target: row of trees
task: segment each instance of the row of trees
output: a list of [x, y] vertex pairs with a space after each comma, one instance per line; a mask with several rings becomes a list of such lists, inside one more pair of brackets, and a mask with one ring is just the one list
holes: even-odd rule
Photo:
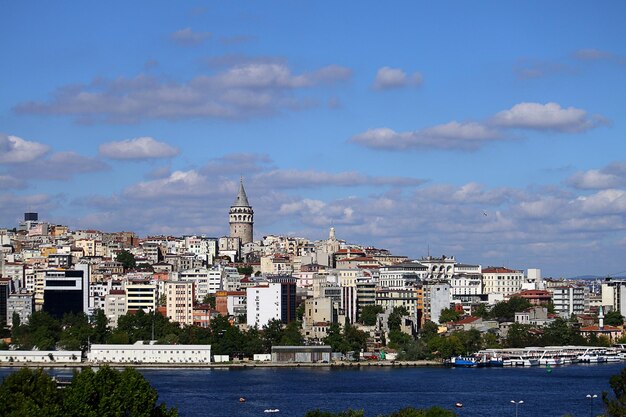
[[112, 329], [107, 326], [107, 318], [101, 310], [97, 310], [91, 322], [85, 314], [67, 314], [60, 320], [55, 319], [43, 311], [35, 312], [31, 315], [28, 324], [20, 324], [18, 318], [14, 320], [11, 337], [14, 348], [22, 350], [30, 350], [34, 348], [41, 350], [53, 350], [58, 348], [68, 350], [86, 350], [89, 343], [131, 344], [141, 340], [156, 340], [160, 343], [169, 344], [210, 344], [215, 354], [251, 356], [256, 353], [269, 353], [272, 345], [300, 345], [304, 343], [300, 332], [301, 322], [295, 321], [284, 327], [279, 320], [273, 320], [261, 329], [253, 328], [243, 331], [231, 323], [227, 317], [218, 316], [211, 321], [211, 327], [207, 328], [191, 325], [182, 327], [176, 322], [172, 322], [160, 313], [146, 313], [141, 310], [134, 314], [128, 314], [120, 317], [116, 328]]
[[105, 366], [96, 371], [87, 368], [75, 373], [70, 385], [64, 389], [58, 389], [55, 381], [41, 369], [32, 370], [28, 368], [23, 368], [5, 378], [0, 386], [0, 415], [10, 417], [44, 416], [49, 417], [86, 417], [128, 416], [145, 417], [178, 417], [177, 409], [168, 409], [164, 404], [158, 404], [158, 394], [137, 370], [127, 368], [121, 372]]

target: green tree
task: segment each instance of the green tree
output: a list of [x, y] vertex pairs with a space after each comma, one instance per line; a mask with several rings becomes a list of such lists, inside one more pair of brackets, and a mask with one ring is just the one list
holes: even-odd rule
[[509, 301], [505, 301], [497, 303], [492, 309], [489, 315], [492, 319], [493, 318], [497, 319], [501, 321], [513, 321], [516, 312], [520, 312], [532, 306], [527, 299], [515, 296], [509, 299]]
[[241, 266], [237, 267], [238, 273], [241, 275], [247, 276], [251, 276], [253, 272], [253, 267], [248, 265], [246, 266]]
[[390, 330], [400, 330], [401, 324], [401, 317], [409, 315], [408, 310], [403, 306], [398, 307], [394, 307], [388, 319], [388, 326]]
[[350, 346], [346, 341], [342, 333], [340, 325], [337, 323], [332, 323], [329, 328], [327, 336], [324, 339], [324, 344], [331, 346], [333, 352], [340, 352], [344, 353], [344, 354], [350, 350]]
[[301, 333], [301, 322], [297, 321], [293, 321], [286, 326], [281, 337], [280, 344], [284, 346], [298, 346], [304, 344], [304, 339]]
[[455, 322], [458, 321], [461, 315], [455, 309], [447, 308], [441, 310], [439, 322], [442, 324], [451, 322]]
[[61, 332], [61, 323], [43, 311], [36, 311], [31, 314], [28, 324], [22, 324], [16, 328], [12, 329], [13, 344], [20, 349], [28, 350], [35, 348], [42, 350], [52, 350], [56, 348], [56, 345], [60, 338]]
[[467, 331], [459, 331], [454, 333], [459, 339], [462, 345], [463, 345], [464, 353], [469, 354], [474, 353], [478, 351], [482, 348], [482, 336], [479, 330], [475, 329], [471, 329]]
[[532, 334], [528, 331], [532, 328], [530, 326], [517, 323], [513, 323], [510, 327], [507, 334], [506, 343], [507, 347], [511, 347], [516, 348], [537, 345], [537, 338]]
[[356, 327], [346, 323], [343, 330], [343, 334], [346, 342], [348, 345], [350, 350], [355, 352], [355, 355], [362, 350], [366, 350], [366, 344], [368, 337], [366, 333], [357, 329]]
[[168, 409], [162, 404], [157, 406], [158, 394], [138, 371], [128, 367], [122, 371], [118, 371], [106, 366], [99, 368], [96, 373], [90, 368], [83, 369], [80, 373], [75, 373], [72, 382], [65, 392], [63, 408], [66, 416], [73, 417], [93, 417], [134, 416], [138, 417], [175, 416], [179, 415], [175, 409]]
[[606, 392], [602, 392], [602, 400], [605, 406], [606, 417], [626, 417], [626, 368], [623, 368], [619, 375], [615, 375], [610, 378], [609, 383], [613, 391], [613, 396]]
[[482, 317], [480, 318], [486, 319], [490, 318], [490, 313], [487, 308], [485, 304], [484, 305], [483, 303], [472, 306], [472, 315], [475, 316]]
[[61, 321], [62, 331], [60, 336], [59, 345], [66, 350], [80, 350], [85, 351], [88, 347], [88, 342], [91, 337], [95, 335], [95, 332], [88, 320], [87, 316], [83, 313], [77, 314], [70, 313], [65, 315]]
[[481, 348], [486, 349], [493, 349], [502, 348], [501, 344], [497, 335], [491, 332], [487, 332], [482, 334]]
[[411, 340], [407, 343], [402, 346], [400, 351], [398, 355], [398, 360], [420, 360], [427, 359], [432, 357], [431, 352], [427, 345], [425, 341], [420, 339], [418, 340]]
[[376, 324], [377, 314], [382, 313], [384, 309], [379, 305], [367, 305], [362, 308], [360, 316], [360, 322], [367, 326], [372, 326]]
[[215, 309], [216, 307], [216, 298], [215, 294], [206, 294], [203, 299], [202, 302], [203, 304], [207, 304], [211, 306], [211, 308]]
[[389, 332], [389, 347], [396, 349], [403, 349], [401, 348], [412, 340], [411, 336], [399, 330], [393, 330]]
[[610, 312], [605, 315], [604, 322], [606, 325], [617, 326], [621, 326], [624, 322], [624, 318], [620, 313], [619, 311], [615, 310]]
[[252, 358], [256, 354], [264, 352], [263, 341], [261, 335], [257, 327], [252, 327], [245, 333], [244, 342], [243, 352], [246, 357]]
[[347, 410], [336, 413], [332, 412], [324, 411], [318, 409], [309, 411], [305, 414], [305, 417], [363, 417], [364, 415], [363, 410]]
[[0, 416], [13, 417], [37, 416], [48, 417], [63, 416], [62, 407], [62, 398], [60, 393], [51, 377], [41, 369], [32, 370], [28, 368], [23, 368], [18, 371], [13, 373], [5, 378], [0, 386]]
[[92, 318], [93, 336], [92, 343], [105, 343], [111, 332], [108, 325], [108, 319], [105, 313], [102, 309], [96, 309]]
[[265, 352], [267, 353], [271, 352], [271, 347], [274, 346], [279, 345], [283, 335], [283, 325], [281, 321], [277, 319], [273, 319], [264, 326], [262, 330], [264, 345]]
[[427, 321], [423, 324], [425, 325], [420, 330], [420, 337], [426, 341], [427, 341], [433, 337], [437, 337], [438, 333], [439, 326], [435, 323], [431, 321]]
[[454, 417], [458, 415], [452, 411], [441, 408], [437, 406], [426, 409], [417, 409], [410, 407], [405, 408], [393, 413], [388, 415], [387, 417]]
[[123, 250], [118, 253], [116, 257], [116, 261], [121, 263], [123, 266], [125, 270], [127, 270], [135, 268], [136, 264], [135, 256], [130, 252], [125, 250]]
[[303, 317], [305, 312], [305, 303], [303, 302], [301, 302], [296, 309], [296, 319], [299, 321], [303, 321]]

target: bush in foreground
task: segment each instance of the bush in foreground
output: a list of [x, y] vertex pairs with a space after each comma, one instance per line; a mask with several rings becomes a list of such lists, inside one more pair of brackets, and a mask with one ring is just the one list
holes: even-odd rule
[[[437, 407], [433, 407], [426, 409], [417, 409], [410, 407], [408, 407], [388, 415], [385, 417], [455, 417], [458, 415], [452, 411]], [[348, 410], [336, 413], [318, 410], [313, 410], [306, 413], [304, 417], [363, 417], [365, 413], [361, 410]], [[384, 417], [383, 415], [378, 417]]]
[[105, 366], [94, 372], [90, 367], [75, 374], [70, 385], [63, 390], [57, 389], [56, 382], [46, 373], [40, 369], [34, 370], [24, 368], [6, 377], [0, 386], [0, 415], [10, 417], [43, 416], [41, 417], [74, 416], [99, 417], [116, 416], [149, 417], [175, 417], [179, 415], [176, 409], [169, 409], [163, 404], [157, 405], [158, 394], [137, 370], [128, 368], [120, 372]]

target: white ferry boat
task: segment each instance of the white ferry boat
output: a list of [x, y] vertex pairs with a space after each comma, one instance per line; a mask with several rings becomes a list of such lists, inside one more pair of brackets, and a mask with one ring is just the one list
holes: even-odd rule
[[520, 355], [518, 356], [513, 356], [505, 357], [503, 361], [503, 366], [537, 366], [540, 364], [539, 359], [533, 357]]

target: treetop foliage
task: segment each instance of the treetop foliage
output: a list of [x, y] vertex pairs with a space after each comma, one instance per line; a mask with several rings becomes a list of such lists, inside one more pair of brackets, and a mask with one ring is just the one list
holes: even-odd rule
[[179, 415], [176, 409], [169, 409], [163, 404], [157, 404], [158, 394], [138, 371], [130, 368], [120, 371], [104, 366], [97, 371], [87, 368], [75, 373], [70, 385], [63, 390], [57, 389], [56, 382], [46, 373], [40, 369], [34, 370], [24, 368], [6, 377], [0, 386], [0, 415], [10, 417], [44, 416], [49, 417], [107, 417], [122, 416], [145, 417], [174, 417]]

